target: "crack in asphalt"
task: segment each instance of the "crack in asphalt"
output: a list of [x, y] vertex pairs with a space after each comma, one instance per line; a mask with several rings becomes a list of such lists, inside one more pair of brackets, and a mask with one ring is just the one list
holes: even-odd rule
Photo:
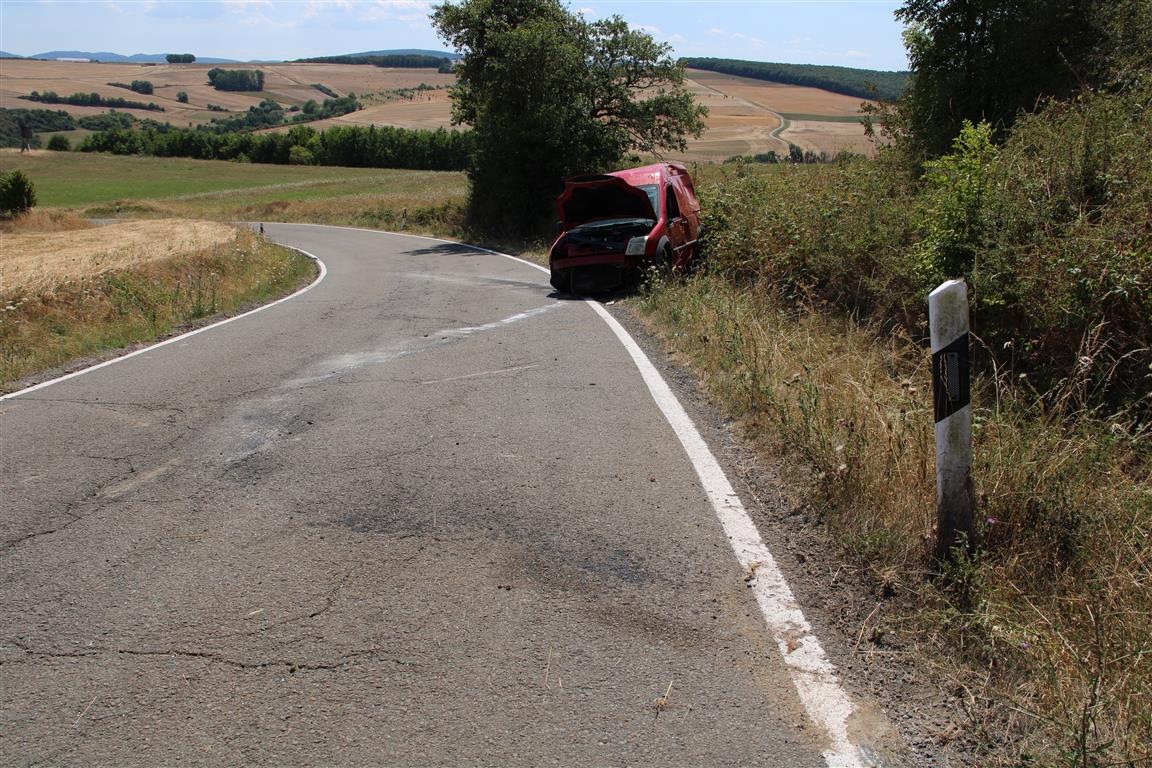
[[[38, 659], [79, 659], [111, 655], [148, 658], [174, 658], [192, 660], [202, 660], [244, 670], [258, 670], [273, 667], [286, 667], [290, 672], [303, 671], [330, 671], [343, 669], [354, 660], [384, 655], [389, 649], [377, 647], [370, 647], [346, 653], [335, 660], [326, 662], [293, 660], [279, 658], [256, 661], [245, 661], [232, 658], [220, 653], [179, 648], [159, 649], [142, 649], [111, 647], [92, 647], [86, 650], [66, 651], [50, 651], [38, 650], [18, 640], [9, 640], [10, 645], [26, 653], [26, 658], [18, 659], [0, 660], [0, 666], [15, 664], [33, 663]], [[385, 658], [384, 661], [390, 661], [398, 665], [415, 666], [420, 663], [396, 658]]]
[[314, 619], [330, 611], [335, 605], [340, 593], [346, 586], [360, 566], [357, 564], [343, 574], [337, 583], [332, 587], [324, 598], [325, 602], [323, 606], [314, 610], [309, 613], [296, 615], [250, 630], [213, 635], [205, 638], [210, 641], [241, 637], [249, 637], [265, 633], [286, 626]]
[[173, 415], [183, 415], [187, 414], [187, 408], [172, 405], [168, 403], [162, 404], [154, 403], [101, 400], [82, 398], [73, 398], [34, 396], [26, 396], [23, 400], [28, 402], [69, 404], [90, 406], [114, 410], [121, 409], [134, 409], [152, 413], [167, 413]]

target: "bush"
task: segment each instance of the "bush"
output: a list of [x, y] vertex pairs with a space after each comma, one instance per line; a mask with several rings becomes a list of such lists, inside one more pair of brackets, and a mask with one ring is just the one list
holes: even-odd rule
[[212, 68], [208, 73], [209, 82], [216, 90], [225, 91], [235, 91], [258, 92], [263, 90], [264, 80], [264, 72], [260, 70], [227, 70], [220, 68]]
[[315, 158], [311, 150], [303, 146], [291, 146], [289, 153], [289, 164], [294, 165], [310, 165], [315, 164]]
[[186, 91], [179, 91], [176, 95], [177, 101], [181, 103], [187, 104], [189, 100], [189, 97]]
[[36, 205], [36, 197], [34, 187], [32, 183], [23, 172], [17, 170], [7, 173], [0, 173], [0, 213], [8, 215], [19, 213], [29, 210]]
[[69, 139], [62, 135], [54, 135], [49, 140], [47, 147], [48, 150], [57, 151], [71, 151], [71, 144]]

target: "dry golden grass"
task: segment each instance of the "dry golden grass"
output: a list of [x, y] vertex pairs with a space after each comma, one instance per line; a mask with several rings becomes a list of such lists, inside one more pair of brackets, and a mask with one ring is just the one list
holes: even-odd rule
[[1146, 430], [1133, 432], [1119, 423], [1102, 423], [1091, 413], [1054, 414], [1006, 382], [974, 384], [974, 475], [979, 499], [976, 555], [942, 568], [928, 559], [935, 530], [934, 445], [929, 356], [924, 347], [899, 336], [880, 341], [872, 330], [814, 311], [781, 310], [764, 287], [742, 287], [707, 274], [688, 282], [659, 284], [640, 303], [666, 341], [699, 371], [708, 390], [767, 455], [789, 458], [784, 473], [883, 593], [899, 598], [904, 607], [890, 611], [886, 621], [907, 644], [943, 649], [930, 663], [964, 693], [975, 730], [984, 739], [989, 767], [1147, 765], [1152, 757], [1152, 493]]
[[[93, 228], [94, 224], [72, 211], [59, 209], [49, 209], [35, 208], [14, 218], [0, 220], [0, 232], [5, 235], [38, 233], [59, 232]], [[3, 256], [0, 256], [0, 264], [3, 264]]]
[[236, 227], [218, 222], [192, 221], [166, 219], [120, 223], [99, 227], [64, 231], [9, 234], [3, 235], [3, 253], [0, 257], [0, 285], [5, 294], [15, 291], [38, 292], [69, 280], [140, 267], [145, 264], [173, 258], [185, 253], [207, 250], [236, 239]]
[[[83, 273], [80, 266], [61, 265], [53, 281], [34, 281], [16, 288], [5, 287], [0, 300], [0, 392], [16, 389], [23, 378], [75, 360], [165, 336], [188, 324], [202, 323], [219, 312], [229, 312], [287, 294], [315, 275], [315, 264], [301, 254], [270, 244], [247, 229], [216, 225], [229, 236], [211, 243], [193, 238], [182, 240], [182, 248], [146, 261], [129, 245], [123, 253], [113, 250], [98, 271]], [[118, 268], [103, 270], [107, 264], [116, 264]]]

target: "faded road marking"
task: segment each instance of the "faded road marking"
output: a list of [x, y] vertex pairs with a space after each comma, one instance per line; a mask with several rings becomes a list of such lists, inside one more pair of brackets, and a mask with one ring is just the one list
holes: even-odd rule
[[442, 379], [425, 381], [421, 382], [422, 385], [445, 383], [485, 377], [531, 369], [539, 366], [535, 364], [527, 365], [489, 371], [480, 372], [459, 376]]
[[563, 306], [559, 301], [554, 303], [523, 312], [498, 321], [478, 326], [460, 328], [440, 331], [437, 335], [444, 336], [467, 336], [496, 329], [528, 319]]

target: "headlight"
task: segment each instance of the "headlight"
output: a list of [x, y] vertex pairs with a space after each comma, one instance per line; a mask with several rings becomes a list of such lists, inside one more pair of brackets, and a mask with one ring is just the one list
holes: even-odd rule
[[626, 255], [631, 256], [643, 256], [645, 253], [648, 236], [632, 237], [628, 242], [626, 250]]

